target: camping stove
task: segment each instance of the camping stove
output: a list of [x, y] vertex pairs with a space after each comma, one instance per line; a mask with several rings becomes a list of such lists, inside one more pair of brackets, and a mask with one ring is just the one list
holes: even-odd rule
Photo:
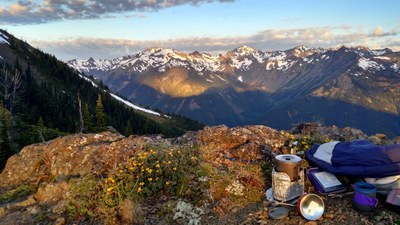
[[300, 157], [293, 155], [279, 155], [275, 157], [275, 162], [276, 166], [273, 168], [272, 175], [272, 191], [274, 199], [280, 201], [286, 202], [297, 198], [303, 195], [304, 191], [304, 170], [300, 171], [299, 166], [301, 159]]

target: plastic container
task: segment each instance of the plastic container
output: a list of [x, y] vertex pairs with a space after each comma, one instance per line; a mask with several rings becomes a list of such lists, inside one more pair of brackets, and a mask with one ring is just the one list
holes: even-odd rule
[[369, 212], [374, 210], [378, 202], [378, 201], [376, 197], [376, 186], [365, 182], [356, 182], [354, 186], [354, 193], [353, 204], [356, 209], [362, 212]]

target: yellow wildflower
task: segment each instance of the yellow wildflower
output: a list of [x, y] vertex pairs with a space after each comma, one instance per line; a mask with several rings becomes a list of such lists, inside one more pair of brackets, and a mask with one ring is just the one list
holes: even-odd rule
[[178, 169], [175, 167], [173, 167], [173, 170], [176, 171]]
[[151, 174], [153, 170], [149, 168], [146, 168], [146, 171], [150, 174]]
[[160, 168], [160, 164], [156, 164], [155, 166], [156, 168]]
[[139, 193], [143, 190], [142, 189], [140, 186], [137, 190], [138, 194]]
[[114, 186], [112, 187], [107, 188], [107, 190], [106, 190], [108, 195], [109, 194], [117, 187]]
[[148, 178], [148, 181], [151, 182], [153, 180], [150, 176], [150, 178]]
[[168, 186], [170, 183], [171, 182], [167, 181], [164, 183]]
[[146, 183], [143, 182], [140, 182], [139, 185], [142, 186]]

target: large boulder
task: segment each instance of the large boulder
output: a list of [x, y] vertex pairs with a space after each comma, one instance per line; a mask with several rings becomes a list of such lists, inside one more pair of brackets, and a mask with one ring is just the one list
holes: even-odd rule
[[115, 165], [130, 155], [136, 146], [153, 141], [152, 139], [138, 136], [131, 136], [127, 138], [119, 134], [107, 132], [97, 134], [76, 134], [58, 138], [48, 142], [27, 146], [22, 149], [21, 152], [11, 157], [7, 162], [6, 166], [0, 175], [0, 189], [9, 189], [25, 183], [31, 183], [38, 184], [43, 181], [62, 179], [66, 177], [75, 177], [91, 175], [101, 175], [112, 169]]
[[367, 135], [360, 130], [355, 128], [348, 127], [340, 128], [334, 125], [330, 126], [322, 126], [321, 124], [317, 123], [300, 123], [291, 129], [291, 132], [295, 134], [300, 134], [314, 136], [325, 136], [330, 139], [334, 140], [343, 141], [349, 141], [357, 139], [367, 139], [369, 135]]
[[230, 159], [246, 161], [256, 161], [262, 159], [264, 154], [272, 153], [271, 151], [276, 152], [284, 145], [285, 137], [277, 131], [269, 127], [259, 125], [251, 126], [228, 128], [227, 126], [221, 125], [222, 126], [206, 127], [198, 133], [198, 139], [203, 150], [210, 153], [214, 159], [219, 156]]

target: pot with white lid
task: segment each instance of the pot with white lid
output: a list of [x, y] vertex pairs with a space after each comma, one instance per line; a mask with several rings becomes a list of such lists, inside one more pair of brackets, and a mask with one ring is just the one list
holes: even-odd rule
[[277, 155], [275, 158], [275, 162], [276, 168], [274, 169], [278, 172], [283, 172], [285, 173], [289, 176], [291, 181], [297, 181], [299, 178], [300, 166], [301, 158], [295, 155], [285, 154], [280, 154], [282, 155]]

